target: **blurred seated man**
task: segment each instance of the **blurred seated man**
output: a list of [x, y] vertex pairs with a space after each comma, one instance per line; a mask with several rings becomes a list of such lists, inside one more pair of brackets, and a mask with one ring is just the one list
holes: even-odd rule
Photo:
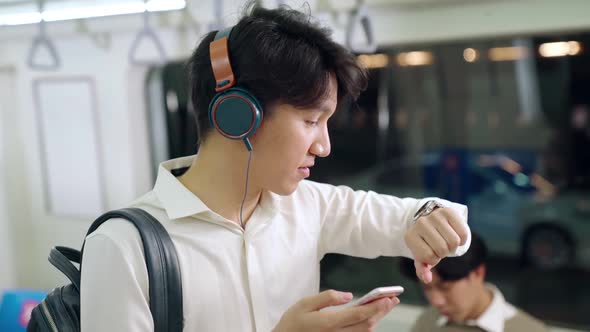
[[[427, 284], [420, 282], [426, 297], [431, 306], [420, 315], [412, 329], [413, 332], [420, 332], [443, 331], [447, 332], [474, 331], [497, 332], [525, 332], [548, 331], [542, 322], [538, 320], [507, 302], [498, 288], [485, 281], [486, 269], [487, 248], [482, 240], [477, 234], [473, 234], [470, 249], [462, 256], [443, 259], [440, 263], [433, 268], [433, 281]], [[415, 280], [412, 260], [403, 260], [401, 272]]]

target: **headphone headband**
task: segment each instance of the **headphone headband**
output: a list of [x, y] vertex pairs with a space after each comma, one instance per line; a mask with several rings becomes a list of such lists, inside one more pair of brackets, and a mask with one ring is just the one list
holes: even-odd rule
[[215, 92], [221, 92], [235, 85], [236, 83], [230, 60], [228, 46], [228, 41], [233, 27], [229, 27], [218, 31], [215, 36], [214, 40], [210, 44], [210, 56], [213, 72], [216, 82]]
[[216, 93], [213, 97], [209, 105], [208, 112], [210, 123], [222, 135], [230, 139], [238, 139], [243, 140], [248, 150], [252, 152], [252, 147], [249, 141], [249, 137], [254, 133], [261, 123], [263, 115], [261, 105], [254, 95], [242, 87], [236, 86], [236, 79], [234, 75], [230, 61], [229, 52], [229, 39], [232, 29], [231, 27], [217, 32], [214, 39], [209, 46], [211, 64], [216, 84], [215, 89]]

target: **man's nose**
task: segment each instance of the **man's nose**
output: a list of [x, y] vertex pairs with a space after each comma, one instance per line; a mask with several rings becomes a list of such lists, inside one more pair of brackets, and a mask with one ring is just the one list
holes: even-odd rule
[[330, 140], [328, 130], [326, 126], [321, 134], [321, 135], [312, 146], [310, 152], [314, 155], [321, 157], [326, 157], [330, 154], [331, 150]]
[[325, 157], [329, 155], [330, 151], [329, 143], [327, 148], [319, 142], [317, 142], [313, 144], [310, 150], [310, 153], [316, 156], [321, 157]]

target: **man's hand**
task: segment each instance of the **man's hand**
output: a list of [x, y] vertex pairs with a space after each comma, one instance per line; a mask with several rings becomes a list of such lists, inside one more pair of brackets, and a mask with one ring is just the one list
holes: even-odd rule
[[406, 244], [414, 256], [414, 262], [417, 276], [425, 283], [429, 283], [432, 279], [432, 274], [431, 270], [441, 259], [453, 254], [460, 245], [464, 245], [468, 239], [469, 231], [467, 226], [455, 212], [449, 208], [439, 208], [434, 210], [431, 214], [418, 218], [414, 224], [407, 230], [404, 237]]
[[327, 290], [317, 295], [305, 298], [299, 301], [289, 308], [283, 315], [277, 326], [274, 328], [273, 332], [318, 331], [345, 331], [349, 332], [358, 331], [372, 331], [377, 323], [399, 303], [398, 297], [385, 298], [364, 305], [340, 309], [321, 311], [320, 310], [327, 307], [348, 303], [352, 298], [352, 294], [333, 290]]

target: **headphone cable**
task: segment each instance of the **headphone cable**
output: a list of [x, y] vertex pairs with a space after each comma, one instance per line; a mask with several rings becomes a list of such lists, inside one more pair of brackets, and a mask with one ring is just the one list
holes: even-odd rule
[[248, 186], [249, 172], [250, 165], [252, 156], [252, 152], [253, 151], [249, 150], [249, 156], [247, 164], [246, 173], [245, 183], [244, 194], [241, 204], [240, 209], [239, 221], [242, 228], [245, 232], [245, 226], [243, 220], [243, 207], [246, 199]]

